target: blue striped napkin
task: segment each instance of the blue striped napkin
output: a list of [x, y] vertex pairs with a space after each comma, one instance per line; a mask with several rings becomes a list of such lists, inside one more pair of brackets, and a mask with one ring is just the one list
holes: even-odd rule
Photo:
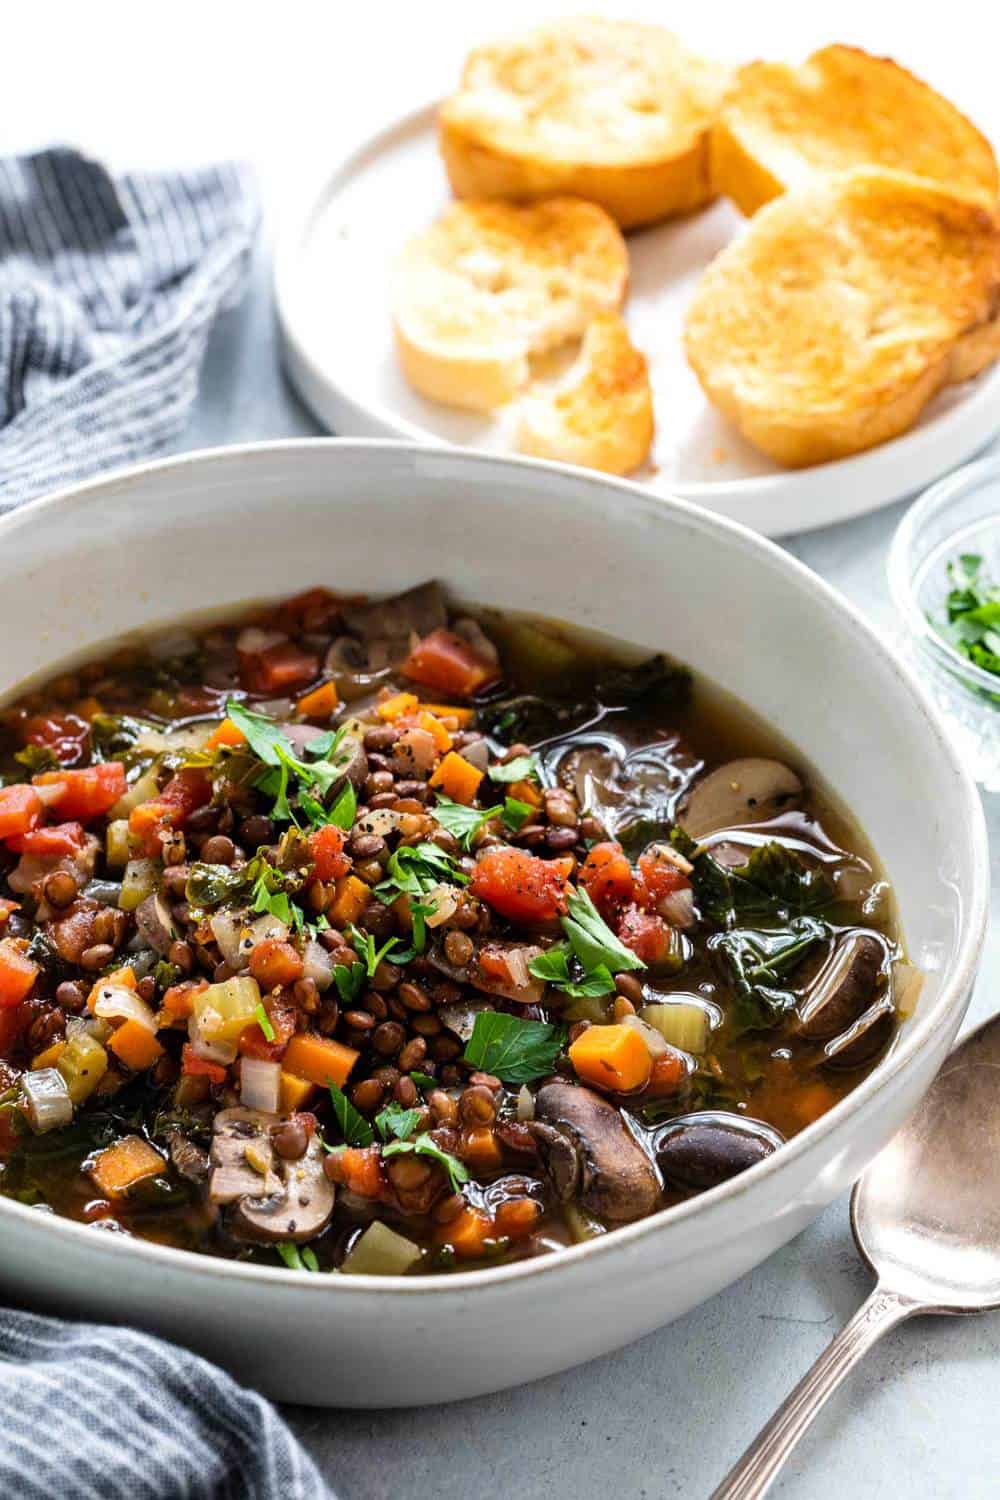
[[246, 286], [259, 211], [247, 169], [228, 165], [170, 174], [133, 173], [113, 178], [101, 164], [65, 147], [0, 161], [0, 510], [9, 509], [48, 490], [151, 455], [178, 437], [191, 407], [209, 331], [218, 312], [238, 301]]
[[0, 1393], [4, 1415], [0, 1455], [0, 1495], [21, 1500], [244, 1500], [331, 1500], [314, 1466], [267, 1400], [242, 1388], [210, 1363], [159, 1339], [123, 1328], [78, 1324], [7, 1311], [0, 1313]]

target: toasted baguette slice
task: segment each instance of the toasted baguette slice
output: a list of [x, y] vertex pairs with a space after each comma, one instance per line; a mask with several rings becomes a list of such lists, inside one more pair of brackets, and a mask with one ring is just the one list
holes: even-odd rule
[[867, 165], [883, 166], [925, 177], [961, 192], [979, 194], [992, 203], [1000, 192], [997, 163], [989, 142], [948, 100], [891, 60], [874, 57], [857, 48], [834, 44], [815, 53], [799, 68], [758, 61], [740, 69], [726, 95], [710, 138], [710, 170], [713, 189], [730, 197], [747, 216], [784, 191], [803, 185], [815, 171], [841, 171]]
[[632, 345], [627, 329], [618, 314], [606, 314], [595, 319], [584, 334], [581, 350], [565, 381], [551, 394], [529, 394], [523, 401], [517, 445], [522, 452], [615, 474], [628, 474], [647, 458], [654, 435], [653, 403], [645, 357]]
[[460, 90], [442, 105], [439, 121], [440, 147], [455, 196], [533, 200], [557, 194], [577, 195], [600, 204], [625, 229], [690, 211], [708, 201], [708, 132], [729, 72], [686, 51], [671, 33], [658, 27], [594, 18], [566, 19], [474, 51], [465, 64]]
[[710, 400], [760, 449], [785, 466], [812, 465], [870, 448], [907, 430], [940, 387], [977, 373], [1000, 355], [1000, 224], [997, 211], [919, 178], [874, 168], [814, 178], [811, 184], [769, 203], [706, 270], [688, 310], [685, 340], [687, 356]]
[[618, 227], [598, 206], [575, 199], [555, 199], [534, 205], [471, 201], [453, 205], [434, 225], [409, 241], [398, 262], [393, 283], [393, 314], [399, 360], [408, 382], [421, 393], [443, 403], [485, 411], [510, 400], [529, 379], [529, 355], [544, 353], [581, 334], [595, 315], [621, 307], [629, 277], [627, 251]]

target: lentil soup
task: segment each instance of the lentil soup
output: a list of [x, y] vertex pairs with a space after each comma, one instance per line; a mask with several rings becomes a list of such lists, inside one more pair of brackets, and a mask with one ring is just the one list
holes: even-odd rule
[[919, 978], [903, 959], [889, 890], [861, 833], [771, 731], [670, 660], [578, 638], [549, 623], [453, 607], [434, 583], [376, 603], [316, 590], [227, 624], [177, 630], [50, 680], [2, 712], [0, 754], [0, 1191], [114, 1233], [316, 1273], [422, 1274], [535, 1256], [608, 1231], [725, 1181], [764, 1158], [846, 1095], [883, 1055]]

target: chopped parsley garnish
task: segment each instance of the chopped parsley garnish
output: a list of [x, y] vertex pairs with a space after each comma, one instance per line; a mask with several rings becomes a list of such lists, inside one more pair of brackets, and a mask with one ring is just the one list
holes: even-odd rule
[[462, 1059], [478, 1069], [489, 1073], [507, 1083], [526, 1083], [550, 1073], [565, 1043], [566, 1033], [562, 1026], [528, 1020], [494, 1011], [480, 1011], [475, 1018], [473, 1030]]
[[537, 758], [534, 754], [527, 754], [516, 757], [507, 763], [491, 766], [488, 771], [489, 776], [494, 782], [512, 783], [528, 779], [539, 780], [539, 774]]
[[945, 602], [947, 622], [930, 621], [934, 627], [953, 649], [982, 670], [1000, 677], [1000, 585], [990, 579], [984, 570], [982, 557], [977, 554], [963, 554], [948, 564], [947, 571], [951, 587]]
[[258, 1003], [254, 1012], [254, 1017], [265, 1037], [267, 1043], [273, 1043], [276, 1035], [274, 1028], [266, 1011], [262, 1003]]
[[378, 1114], [375, 1119], [376, 1127], [384, 1141], [388, 1141], [392, 1138], [399, 1140], [407, 1140], [412, 1134], [420, 1119], [421, 1111], [413, 1108], [406, 1109], [397, 1104], [392, 1104]]
[[321, 1270], [314, 1251], [308, 1246], [303, 1249], [293, 1242], [284, 1242], [276, 1244], [275, 1248], [288, 1269], [317, 1273]]
[[605, 964], [599, 964], [593, 971], [574, 974], [570, 966], [575, 955], [568, 942], [554, 945], [529, 963], [529, 974], [552, 984], [565, 993], [575, 998], [586, 997], [598, 997], [615, 992], [615, 983], [611, 971]]
[[467, 850], [473, 837], [486, 822], [502, 814], [504, 808], [500, 805], [481, 809], [459, 803], [439, 793], [436, 804], [431, 811], [438, 823], [455, 837]]
[[428, 1133], [422, 1133], [412, 1140], [396, 1140], [383, 1147], [382, 1154], [385, 1159], [399, 1154], [412, 1153], [436, 1160], [443, 1166], [447, 1174], [451, 1190], [456, 1193], [461, 1186], [469, 1180], [469, 1173], [464, 1163], [458, 1158], [443, 1150]]
[[348, 925], [348, 935], [363, 965], [367, 978], [373, 978], [382, 960], [393, 960], [389, 958], [401, 940], [397, 937], [390, 937], [380, 948], [376, 949], [375, 940], [372, 934], [360, 930], [353, 924]]
[[614, 934], [597, 911], [589, 895], [581, 888], [570, 887], [567, 891], [568, 914], [560, 919], [571, 948], [587, 974], [593, 974], [603, 967], [611, 973], [645, 968], [643, 961]]
[[468, 878], [451, 857], [433, 843], [422, 843], [415, 846], [405, 846], [396, 850], [388, 861], [387, 872], [388, 878], [375, 887], [374, 894], [385, 904], [390, 905], [401, 894], [421, 898], [440, 883], [467, 884]]
[[309, 762], [296, 756], [294, 748], [279, 724], [233, 700], [227, 700], [226, 715], [243, 734], [251, 751], [267, 768], [254, 779], [256, 787], [275, 800], [270, 815], [276, 820], [298, 823], [289, 796], [290, 777], [294, 776], [300, 785], [297, 795], [297, 806], [314, 825], [331, 822], [347, 829], [353, 823], [356, 801], [353, 787], [347, 781], [330, 810], [324, 810], [322, 804], [311, 794], [314, 788], [324, 796], [333, 785], [344, 777], [346, 766], [330, 759], [344, 738], [345, 728], [327, 732], [309, 742], [304, 750]]
[[439, 1087], [438, 1080], [420, 1071], [414, 1070], [409, 1075], [413, 1082], [425, 1093]]
[[333, 969], [333, 979], [342, 1003], [346, 1006], [352, 1005], [359, 997], [366, 984], [367, 972], [365, 963], [357, 962], [348, 967], [344, 965], [335, 965]]
[[335, 1119], [346, 1144], [350, 1146], [364, 1146], [371, 1145], [375, 1139], [371, 1127], [343, 1092], [328, 1078], [328, 1086]]
[[508, 796], [503, 804], [502, 819], [506, 827], [515, 833], [519, 831], [534, 813], [535, 809], [529, 804]]

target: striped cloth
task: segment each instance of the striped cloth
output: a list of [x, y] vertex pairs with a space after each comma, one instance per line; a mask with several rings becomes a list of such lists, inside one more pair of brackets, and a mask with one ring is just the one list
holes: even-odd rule
[[205, 1360], [156, 1338], [117, 1327], [63, 1323], [52, 1319], [8, 1311], [0, 1313], [0, 1391], [4, 1416], [0, 1453], [0, 1495], [21, 1500], [250, 1500], [331, 1500], [314, 1466], [267, 1400], [247, 1391]]
[[103, 166], [70, 149], [58, 148], [19, 158], [0, 159], [0, 511], [11, 508], [50, 489], [152, 455], [180, 434], [196, 392], [198, 373], [212, 322], [220, 309], [233, 305], [245, 290], [258, 214], [248, 171], [234, 164], [172, 174], [133, 173], [114, 179]]

